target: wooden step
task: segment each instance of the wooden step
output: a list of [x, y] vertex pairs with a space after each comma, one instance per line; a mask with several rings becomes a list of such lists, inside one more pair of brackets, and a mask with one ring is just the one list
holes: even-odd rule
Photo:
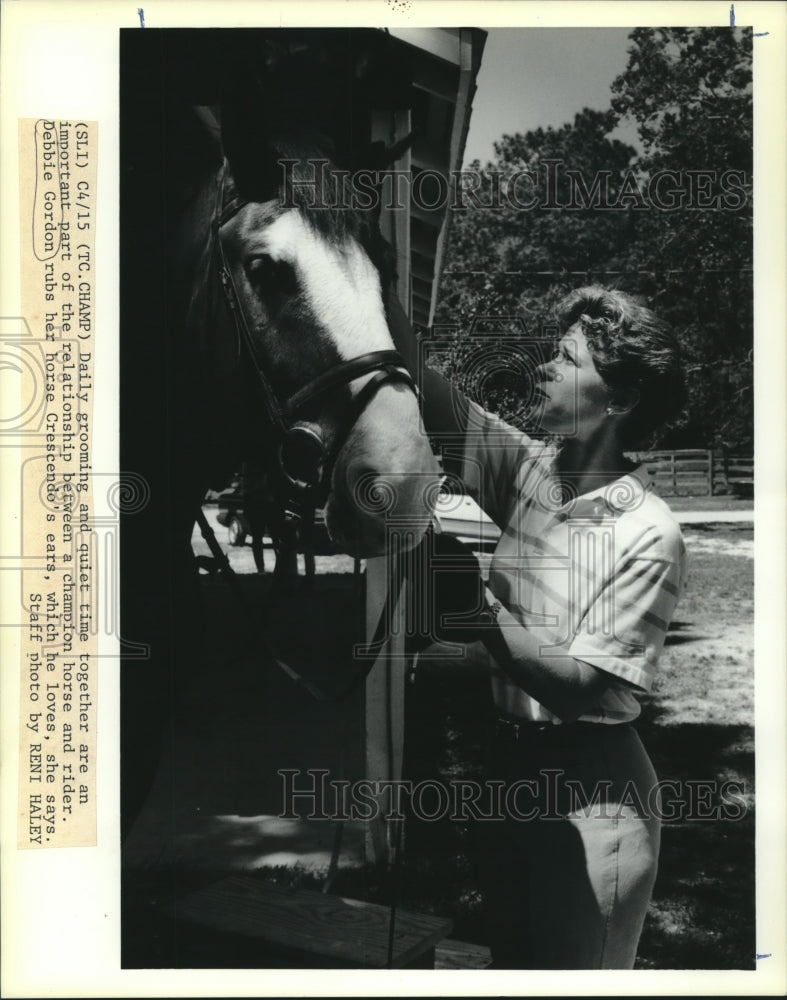
[[[335, 963], [351, 967], [382, 968], [387, 967], [391, 909], [384, 906], [313, 891], [286, 888], [249, 876], [239, 875], [220, 881], [177, 900], [170, 908], [177, 920], [260, 941], [283, 949], [288, 953], [300, 953], [324, 957], [326, 968]], [[434, 947], [451, 932], [451, 920], [397, 909], [395, 917], [392, 968], [434, 967]]]
[[487, 968], [492, 962], [490, 949], [486, 946], [453, 939], [447, 939], [437, 944], [435, 952], [435, 969], [480, 969]]

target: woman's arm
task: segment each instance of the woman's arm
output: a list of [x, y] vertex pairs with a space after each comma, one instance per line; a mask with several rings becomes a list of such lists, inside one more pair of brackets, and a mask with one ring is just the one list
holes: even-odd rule
[[[497, 665], [485, 645], [480, 641], [461, 643], [461, 644], [436, 641], [418, 653], [417, 668], [419, 673], [439, 675], [452, 678], [459, 676], [474, 678], [488, 678], [493, 675], [505, 679], [505, 674]], [[461, 655], [457, 655], [457, 648], [461, 649]]]
[[394, 291], [390, 289], [386, 302], [388, 324], [395, 345], [420, 383], [423, 397], [422, 416], [426, 431], [439, 447], [445, 472], [454, 474], [464, 482], [466, 490], [501, 528], [506, 522], [517, 491], [516, 476], [523, 460], [534, 454], [534, 443], [528, 436], [476, 405], [438, 373], [427, 367], [420, 368], [416, 337]]
[[418, 353], [417, 338], [393, 288], [390, 288], [386, 304], [389, 329], [396, 348], [404, 358], [409, 369], [419, 382], [423, 397], [422, 415], [426, 432], [437, 439], [457, 441], [457, 437], [464, 435], [467, 427], [468, 409], [468, 399], [442, 376], [426, 366], [421, 371]]
[[[613, 680], [612, 676], [589, 664], [570, 656], [562, 655], [543, 657], [540, 652], [540, 644], [536, 637], [501, 605], [495, 624], [482, 628], [482, 641], [500, 668], [514, 683], [564, 722], [573, 721], [594, 705]], [[494, 595], [487, 589], [486, 593], [488, 605], [497, 604]]]
[[[538, 633], [524, 627], [502, 606], [494, 625], [481, 628], [482, 640], [501, 668], [514, 683], [566, 722], [585, 713], [611, 685], [627, 685], [640, 692], [650, 691], [658, 659], [685, 577], [685, 555], [679, 527], [671, 518], [659, 525], [635, 516], [632, 532], [627, 531], [624, 514], [616, 523], [616, 542], [624, 551], [605, 583], [600, 576], [587, 589], [597, 590], [598, 596], [574, 627], [571, 641], [564, 655], [542, 656]], [[600, 621], [614, 622], [614, 629], [606, 631], [593, 626]], [[486, 588], [487, 605], [496, 603], [494, 595]]]

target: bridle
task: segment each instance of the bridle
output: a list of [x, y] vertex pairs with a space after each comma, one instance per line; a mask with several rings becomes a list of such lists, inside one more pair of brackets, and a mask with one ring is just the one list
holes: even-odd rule
[[[272, 386], [257, 351], [251, 329], [229, 265], [221, 230], [251, 200], [236, 198], [224, 204], [228, 165], [226, 160], [220, 172], [212, 230], [219, 257], [218, 272], [225, 296], [233, 317], [239, 340], [244, 346], [255, 376], [264, 413], [273, 436], [274, 474], [272, 486], [283, 502], [286, 524], [294, 529], [327, 500], [334, 468], [342, 448], [356, 421], [383, 385], [397, 383], [406, 385], [418, 396], [418, 389], [400, 354], [394, 350], [373, 351], [336, 364], [301, 387], [286, 399], [282, 399]], [[319, 410], [332, 395], [371, 372], [371, 377], [345, 408], [329, 447], [312, 422], [303, 420], [303, 412]]]

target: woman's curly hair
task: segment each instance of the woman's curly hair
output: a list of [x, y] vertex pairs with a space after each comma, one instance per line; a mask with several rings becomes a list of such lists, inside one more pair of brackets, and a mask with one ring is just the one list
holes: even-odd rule
[[570, 292], [556, 307], [557, 318], [563, 333], [579, 322], [597, 370], [615, 398], [625, 401], [633, 389], [638, 393], [638, 401], [631, 411], [625, 427], [625, 446], [631, 448], [679, 415], [685, 403], [686, 395], [680, 347], [674, 332], [651, 311], [627, 293], [598, 286], [587, 286]]

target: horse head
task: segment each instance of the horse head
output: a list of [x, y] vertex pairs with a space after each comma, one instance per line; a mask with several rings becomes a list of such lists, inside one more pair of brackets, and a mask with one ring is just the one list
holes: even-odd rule
[[362, 557], [383, 554], [395, 533], [400, 549], [415, 546], [431, 521], [439, 483], [439, 470], [421, 421], [415, 388], [389, 333], [383, 291], [393, 278], [390, 250], [380, 235], [375, 211], [358, 209], [347, 172], [335, 169], [321, 140], [301, 134], [267, 141], [250, 148], [231, 141], [224, 144], [228, 157], [205, 192], [201, 212], [204, 231], [203, 283], [196, 283], [189, 310], [190, 326], [221, 340], [210, 348], [215, 375], [227, 379], [245, 403], [244, 458], [260, 459], [263, 452], [273, 485], [308, 505], [324, 506], [328, 533], [343, 551]]

